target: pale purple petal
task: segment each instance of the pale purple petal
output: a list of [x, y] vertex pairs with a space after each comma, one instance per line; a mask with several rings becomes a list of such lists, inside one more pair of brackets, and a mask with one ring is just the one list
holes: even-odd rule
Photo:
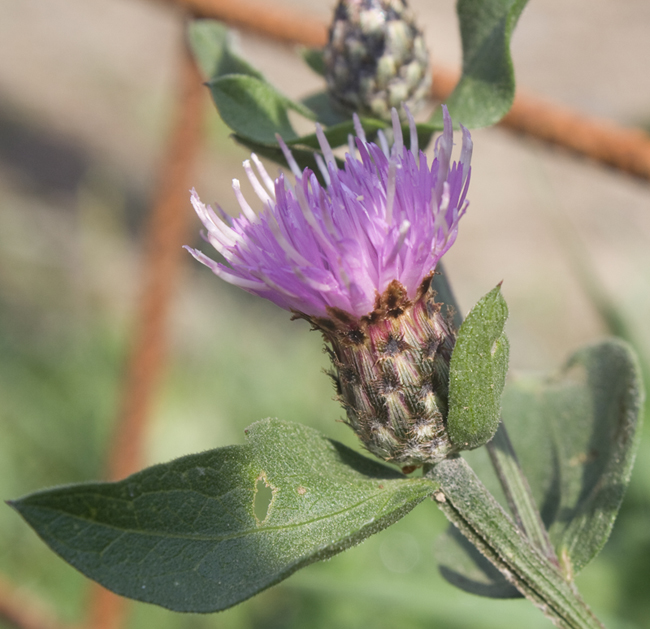
[[329, 308], [340, 309], [358, 318], [372, 312], [378, 294], [383, 293], [392, 280], [397, 280], [404, 286], [410, 298], [414, 298], [421, 283], [435, 268], [438, 261], [455, 241], [459, 220], [467, 208], [466, 198], [471, 172], [472, 141], [469, 132], [463, 127], [460, 162], [451, 163], [453, 140], [452, 124], [447, 109], [443, 108], [444, 130], [435, 143], [435, 158], [430, 168], [424, 153], [418, 150], [415, 124], [408, 110], [411, 148], [405, 148], [397, 113], [392, 117], [395, 142], [390, 150], [383, 134], [379, 134], [380, 146], [367, 141], [358, 119], [354, 120], [357, 137], [350, 144], [343, 169], [338, 169], [331, 149], [320, 127], [316, 131], [325, 157], [317, 163], [327, 183], [324, 188], [310, 169], [300, 171], [286, 144], [279, 138], [280, 145], [295, 177], [295, 184], [291, 185], [282, 174], [273, 182], [255, 155], [252, 159], [258, 174], [254, 173], [248, 161], [244, 165], [247, 176], [264, 207], [257, 216], [244, 198], [237, 180], [232, 185], [243, 215], [231, 220], [219, 209], [218, 213], [202, 203], [192, 190], [192, 203], [207, 231], [207, 239], [225, 258], [227, 265], [214, 262], [199, 251], [188, 248], [191, 254], [224, 280], [270, 300], [280, 307], [312, 316], [327, 317]]

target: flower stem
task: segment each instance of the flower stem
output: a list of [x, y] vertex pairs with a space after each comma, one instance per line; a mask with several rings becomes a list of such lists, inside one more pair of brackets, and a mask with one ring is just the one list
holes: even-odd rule
[[438, 484], [440, 488], [432, 495], [439, 507], [451, 521], [521, 593], [534, 603], [556, 626], [567, 629], [605, 629], [580, 597], [572, 584], [565, 580], [558, 567], [542, 554], [515, 524], [484, 486], [463, 458], [457, 456], [447, 459], [426, 471], [426, 476]]
[[505, 426], [502, 421], [494, 437], [487, 445], [487, 449], [496, 472], [517, 525], [548, 560], [559, 567], [559, 562], [535, 502], [528, 482], [521, 468]]

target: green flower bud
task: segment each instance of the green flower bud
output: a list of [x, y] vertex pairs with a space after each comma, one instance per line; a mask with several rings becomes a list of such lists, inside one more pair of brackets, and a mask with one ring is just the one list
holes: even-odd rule
[[324, 51], [325, 73], [331, 98], [341, 107], [358, 113], [389, 120], [392, 106], [399, 109], [403, 102], [414, 112], [418, 109], [429, 92], [431, 81], [431, 73], [429, 69], [429, 56], [422, 34], [415, 25], [405, 0], [339, 0], [329, 34], [329, 42]]

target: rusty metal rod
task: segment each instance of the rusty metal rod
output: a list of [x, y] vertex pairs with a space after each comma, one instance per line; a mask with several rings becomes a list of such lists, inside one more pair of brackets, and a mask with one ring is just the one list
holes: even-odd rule
[[[165, 361], [168, 316], [182, 261], [186, 256], [181, 246], [191, 240], [190, 229], [191, 212], [189, 202], [189, 192], [195, 159], [200, 147], [203, 103], [205, 94], [201, 76], [191, 55], [184, 48], [180, 77], [180, 94], [178, 108], [170, 141], [159, 173], [158, 188], [149, 217], [144, 238], [143, 287], [136, 322], [135, 336], [128, 359], [121, 405], [108, 462], [108, 478], [115, 481], [138, 470], [142, 464], [144, 445], [151, 408], [161, 377]], [[124, 625], [126, 610], [126, 601], [93, 582], [87, 624], [92, 629], [118, 629]]]

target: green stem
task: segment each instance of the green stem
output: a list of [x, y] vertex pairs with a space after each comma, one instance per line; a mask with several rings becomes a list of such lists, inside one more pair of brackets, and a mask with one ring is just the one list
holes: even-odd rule
[[501, 422], [495, 436], [487, 445], [492, 464], [498, 477], [513, 515], [516, 523], [536, 547], [555, 565], [559, 567], [559, 562], [533, 497], [527, 480], [522, 470], [504, 424]]
[[426, 476], [438, 484], [440, 488], [432, 495], [439, 507], [453, 524], [472, 542], [519, 591], [536, 605], [559, 627], [567, 629], [604, 629], [604, 627], [553, 563], [540, 552], [515, 524], [476, 476], [462, 457], [452, 457], [427, 470]]

